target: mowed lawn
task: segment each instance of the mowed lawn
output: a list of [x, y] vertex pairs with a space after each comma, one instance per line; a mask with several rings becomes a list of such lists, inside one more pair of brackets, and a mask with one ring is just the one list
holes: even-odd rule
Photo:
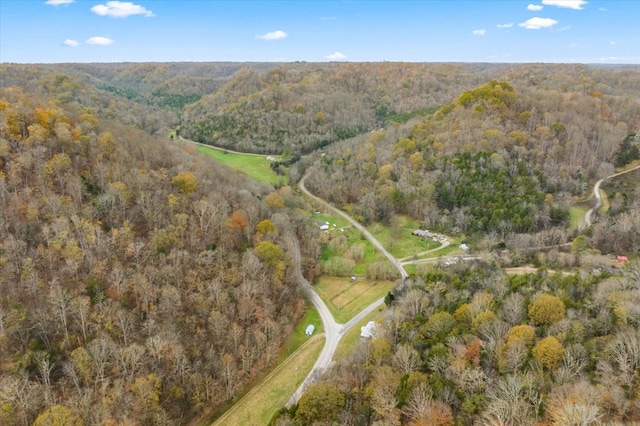
[[274, 185], [281, 185], [288, 183], [288, 176], [281, 176], [274, 173], [270, 167], [270, 163], [265, 156], [245, 155], [226, 152], [200, 145], [198, 145], [198, 150], [207, 155], [214, 160], [231, 168], [242, 172], [252, 178], [261, 182], [270, 183]]
[[349, 277], [337, 277], [321, 276], [314, 288], [325, 302], [337, 322], [341, 323], [345, 323], [374, 301], [387, 295], [395, 286], [394, 281], [378, 281], [368, 280], [359, 276], [355, 283], [351, 283]]
[[441, 246], [441, 243], [432, 240], [420, 238], [412, 235], [412, 231], [419, 228], [419, 224], [415, 221], [405, 217], [401, 217], [397, 227], [395, 228], [376, 223], [367, 227], [368, 231], [396, 258], [403, 258], [426, 251], [432, 250]]

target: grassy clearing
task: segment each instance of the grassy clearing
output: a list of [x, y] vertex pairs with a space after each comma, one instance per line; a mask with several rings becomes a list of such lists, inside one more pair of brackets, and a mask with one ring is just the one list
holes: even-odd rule
[[343, 358], [351, 353], [360, 343], [360, 339], [361, 327], [368, 323], [368, 322], [382, 317], [387, 307], [383, 305], [377, 310], [373, 312], [347, 332], [341, 340], [334, 355], [334, 359], [338, 359]]
[[598, 213], [602, 215], [606, 214], [609, 211], [610, 205], [607, 194], [603, 189], [599, 189], [600, 197], [601, 195], [602, 205], [599, 210]]
[[360, 231], [355, 228], [351, 228], [345, 232], [349, 246], [359, 244], [364, 245], [364, 249], [363, 258], [355, 264], [354, 273], [358, 275], [365, 275], [368, 265], [379, 260], [380, 260], [380, 254], [370, 241]]
[[587, 209], [578, 206], [574, 206], [569, 208], [570, 218], [570, 225], [569, 227], [571, 231], [580, 229], [584, 224], [584, 217], [586, 213]]
[[199, 145], [197, 149], [217, 162], [244, 173], [253, 179], [278, 186], [288, 183], [288, 176], [280, 176], [275, 174], [270, 167], [270, 163], [265, 156], [246, 155], [242, 154], [230, 153], [205, 146]]
[[280, 408], [284, 406], [312, 368], [322, 349], [324, 342], [323, 335], [316, 334], [260, 383], [226, 413], [213, 424], [217, 426], [256, 425], [266, 425]]
[[344, 218], [335, 214], [333, 215], [328, 212], [322, 212], [322, 211], [318, 214], [314, 214], [313, 217], [314, 222], [322, 221], [331, 224], [332, 230], [334, 224], [338, 228], [343, 228], [347, 227], [347, 228], [352, 226], [352, 224]]
[[325, 302], [337, 322], [342, 323], [346, 322], [374, 301], [384, 296], [396, 286], [393, 281], [371, 281], [360, 277], [355, 283], [351, 283], [349, 278], [343, 277], [334, 277], [322, 276], [314, 287]]
[[279, 360], [280, 362], [287, 358], [307, 341], [311, 338], [305, 334], [306, 327], [312, 323], [315, 327], [314, 335], [324, 332], [322, 321], [318, 312], [309, 301], [307, 310], [304, 316], [296, 325], [291, 336], [286, 341], [283, 348], [283, 352]]
[[440, 243], [430, 240], [419, 238], [412, 235], [412, 232], [420, 227], [418, 222], [407, 217], [399, 217], [398, 226], [394, 228], [377, 223], [371, 225], [367, 228], [374, 236], [394, 257], [401, 258], [440, 247]]
[[336, 222], [337, 227], [329, 230], [326, 238], [327, 244], [324, 244], [320, 256], [320, 261], [325, 262], [334, 256], [345, 257], [352, 257], [348, 253], [349, 247], [353, 247], [359, 245], [363, 246], [362, 257], [356, 261], [352, 273], [365, 276], [368, 264], [384, 259], [374, 247], [370, 241], [364, 237], [362, 233], [353, 227], [344, 229]]

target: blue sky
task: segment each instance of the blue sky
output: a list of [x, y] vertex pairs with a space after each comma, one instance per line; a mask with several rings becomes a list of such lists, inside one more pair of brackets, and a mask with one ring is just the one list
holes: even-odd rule
[[640, 64], [640, 0], [612, 1], [581, 0], [414, 1], [257, 1], [157, 0], [153, 1], [19, 0], [0, 0], [0, 62], [36, 63], [83, 62], [271, 61], [327, 61], [494, 62], [617, 63]]

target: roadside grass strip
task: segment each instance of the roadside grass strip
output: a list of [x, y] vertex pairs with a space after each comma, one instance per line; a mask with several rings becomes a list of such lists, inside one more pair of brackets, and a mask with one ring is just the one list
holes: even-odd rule
[[582, 228], [585, 224], [584, 219], [586, 213], [588, 209], [578, 206], [573, 206], [569, 208], [570, 216], [570, 224], [569, 226], [570, 230], [578, 230]]
[[321, 351], [324, 344], [324, 334], [316, 334], [309, 339], [257, 385], [250, 390], [247, 394], [213, 424], [215, 426], [260, 425], [267, 425], [276, 412], [283, 407], [311, 370]]
[[314, 335], [324, 333], [324, 327], [318, 311], [308, 300], [307, 303], [307, 309], [304, 316], [296, 325], [292, 333], [284, 344], [282, 354], [279, 359], [279, 363], [283, 361], [310, 339], [304, 332], [308, 325], [315, 325]]
[[335, 277], [321, 276], [314, 288], [326, 303], [335, 320], [340, 323], [345, 323], [356, 315], [374, 301], [383, 297], [396, 286], [393, 281], [373, 281], [359, 277], [352, 283], [348, 277]]

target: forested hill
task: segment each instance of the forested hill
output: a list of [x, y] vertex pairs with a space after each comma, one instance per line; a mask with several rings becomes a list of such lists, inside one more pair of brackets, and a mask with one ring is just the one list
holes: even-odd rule
[[203, 142], [245, 151], [280, 154], [286, 146], [297, 154], [309, 152], [382, 126], [391, 119], [405, 120], [413, 113], [425, 112], [429, 108], [451, 99], [460, 88], [469, 87], [482, 79], [482, 72], [473, 72], [462, 65], [446, 64], [366, 63], [340, 63], [318, 64], [297, 63], [280, 65], [267, 71], [248, 69], [238, 73], [222, 88], [185, 109], [181, 130], [184, 136]]
[[[568, 209], [576, 199], [584, 199], [591, 193], [591, 182], [613, 173], [614, 166], [631, 160], [626, 154], [630, 146], [628, 135], [637, 132], [640, 122], [639, 71], [625, 73], [628, 91], [601, 70], [586, 68], [590, 76], [579, 77], [574, 83], [556, 82], [555, 89], [518, 79], [514, 83], [492, 80], [470, 90], [462, 91], [434, 113], [400, 127], [392, 126], [335, 144], [316, 160], [308, 184], [315, 193], [339, 205], [352, 203], [355, 213], [364, 223], [379, 222], [391, 223], [395, 215], [407, 214], [421, 221], [428, 227], [456, 233], [489, 235], [493, 241], [508, 238], [513, 242], [516, 235], [530, 235], [517, 243], [525, 246], [546, 245], [565, 241], [569, 216]], [[543, 80], [548, 83], [552, 77], [547, 75]], [[628, 207], [634, 203], [630, 197]]]
[[228, 81], [237, 71], [246, 69], [267, 70], [277, 65], [270, 63], [235, 63], [218, 62], [214, 63], [109, 63], [32, 65], [8, 64], [0, 64], [0, 87], [21, 86], [40, 97], [52, 97], [62, 104], [75, 103], [127, 124], [131, 124], [150, 133], [165, 136], [168, 130], [178, 126], [184, 106], [198, 100], [204, 95], [214, 92]]
[[289, 193], [255, 183], [186, 149], [125, 125], [103, 112], [100, 98], [91, 103], [92, 91], [85, 92], [70, 78], [56, 80], [73, 99], [48, 94], [42, 85], [0, 88], [0, 425], [46, 424], [54, 418], [66, 424], [182, 424], [230, 399], [275, 359], [282, 344], [301, 314], [303, 301], [289, 270], [286, 249], [298, 220], [284, 205], [296, 206]]
[[[508, 82], [518, 89], [535, 87], [542, 93], [553, 91], [559, 92], [596, 93], [608, 96], [628, 97], [639, 91], [638, 69], [631, 67], [608, 69], [578, 65], [558, 65], [528, 64], [524, 65], [391, 63], [375, 63], [281, 64], [267, 71], [246, 68], [235, 74], [227, 84], [199, 101], [186, 107], [182, 119], [182, 136], [203, 142], [243, 151], [279, 154], [286, 148], [297, 154], [307, 153], [345, 139], [380, 128], [394, 122], [401, 123], [416, 115], [423, 115], [444, 104], [449, 103], [461, 94], [494, 79]], [[538, 111], [544, 111], [546, 105], [538, 105]]]

